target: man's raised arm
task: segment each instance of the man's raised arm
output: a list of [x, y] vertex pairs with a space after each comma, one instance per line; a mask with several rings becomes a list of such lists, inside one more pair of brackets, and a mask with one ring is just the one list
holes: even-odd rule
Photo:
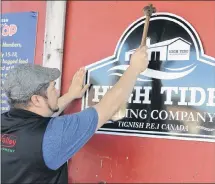
[[94, 106], [97, 111], [99, 119], [97, 129], [104, 125], [119, 109], [121, 105], [127, 101], [132, 91], [135, 84], [137, 78], [140, 73], [146, 70], [148, 63], [147, 48], [145, 47], [140, 47], [142, 48], [138, 48], [132, 56], [131, 58], [130, 65], [128, 68], [119, 80], [105, 95], [101, 100], [99, 103]]

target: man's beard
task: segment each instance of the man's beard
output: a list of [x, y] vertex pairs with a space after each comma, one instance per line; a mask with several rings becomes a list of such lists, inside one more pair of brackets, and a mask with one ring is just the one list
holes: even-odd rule
[[49, 109], [54, 113], [55, 113], [59, 111], [59, 107], [58, 107], [54, 109], [52, 108]]
[[59, 111], [59, 107], [55, 108], [51, 108], [49, 104], [48, 103], [48, 107], [51, 112], [55, 113]]
[[59, 107], [57, 106], [56, 108], [52, 108], [49, 104], [48, 101], [46, 102], [49, 109], [52, 113], [55, 113], [59, 111]]

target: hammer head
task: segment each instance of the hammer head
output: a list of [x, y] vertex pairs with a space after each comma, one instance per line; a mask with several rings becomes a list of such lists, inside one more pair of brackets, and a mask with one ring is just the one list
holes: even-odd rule
[[151, 17], [152, 14], [156, 12], [156, 8], [152, 6], [154, 5], [150, 4], [148, 6], [144, 7], [144, 9], [143, 10], [145, 15]]

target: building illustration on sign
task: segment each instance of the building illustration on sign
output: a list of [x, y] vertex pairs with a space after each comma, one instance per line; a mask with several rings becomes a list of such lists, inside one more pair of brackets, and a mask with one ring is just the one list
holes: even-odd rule
[[[176, 60], [189, 60], [190, 54], [190, 47], [191, 43], [180, 37], [179, 37], [153, 44], [150, 44], [150, 38], [147, 38], [147, 40], [146, 44], [148, 48], [148, 59], [152, 61], [156, 61], [159, 60], [163, 61]], [[137, 49], [133, 49], [125, 53], [125, 61], [129, 61], [131, 56], [134, 52]]]

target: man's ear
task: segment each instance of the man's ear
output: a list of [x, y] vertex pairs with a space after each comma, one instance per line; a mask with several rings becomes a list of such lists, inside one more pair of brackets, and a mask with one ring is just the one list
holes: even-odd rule
[[39, 96], [37, 95], [33, 95], [31, 98], [31, 102], [34, 106], [39, 107], [41, 106], [41, 100]]

